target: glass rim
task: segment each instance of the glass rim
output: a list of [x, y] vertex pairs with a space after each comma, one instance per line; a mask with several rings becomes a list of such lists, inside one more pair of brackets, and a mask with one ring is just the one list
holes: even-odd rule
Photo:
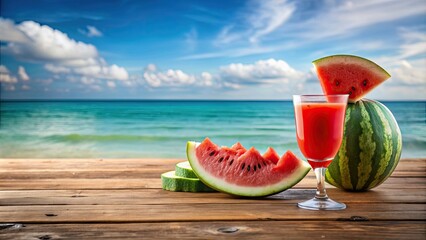
[[312, 97], [316, 97], [331, 96], [349, 96], [349, 94], [297, 94], [292, 96], [297, 96]]

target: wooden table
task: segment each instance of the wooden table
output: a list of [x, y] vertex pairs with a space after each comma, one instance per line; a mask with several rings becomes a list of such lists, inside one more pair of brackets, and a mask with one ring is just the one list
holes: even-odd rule
[[181, 160], [175, 159], [59, 159], [55, 160], [35, 159], [0, 159], [0, 239], [120, 239], [141, 238], [150, 239], [169, 238], [218, 239], [222, 238], [251, 239], [303, 239], [307, 238], [324, 239], [426, 239], [426, 159], [405, 159], [401, 161], [396, 171], [384, 184], [372, 191], [361, 193], [349, 193], [328, 186], [329, 195], [335, 199], [347, 203], [348, 209], [341, 211], [310, 211], [297, 208], [296, 203], [314, 196], [315, 179], [312, 172], [301, 182], [292, 189], [264, 199], [241, 199], [220, 193], [195, 193], [169, 192], [161, 189], [160, 173], [173, 169], [175, 164]]

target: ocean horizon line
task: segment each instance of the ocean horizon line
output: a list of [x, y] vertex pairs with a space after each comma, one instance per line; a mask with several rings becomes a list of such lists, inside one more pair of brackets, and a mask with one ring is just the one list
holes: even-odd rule
[[[293, 99], [85, 99], [80, 99], [0, 99], [0, 102], [173, 102], [232, 102], [291, 102]], [[393, 100], [389, 99], [373, 99], [381, 102], [426, 102], [426, 99], [422, 100], [417, 99], [411, 100], [402, 99], [398, 100], [398, 99]]]

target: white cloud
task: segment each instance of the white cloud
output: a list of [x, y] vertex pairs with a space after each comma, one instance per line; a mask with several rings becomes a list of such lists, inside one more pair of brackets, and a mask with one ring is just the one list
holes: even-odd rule
[[[0, 65], [0, 83], [13, 84], [18, 82], [18, 79], [14, 76], [12, 76], [6, 66], [2, 65]], [[14, 91], [14, 88], [13, 89]]]
[[229, 65], [221, 67], [219, 73], [222, 80], [233, 83], [240, 84], [251, 84], [274, 83], [289, 83], [293, 81], [303, 82], [307, 79], [307, 74], [296, 70], [290, 66], [285, 61], [281, 60], [271, 59], [266, 60], [259, 60], [253, 64], [249, 64], [233, 63]]
[[276, 0], [274, 1], [260, 1], [256, 4], [254, 13], [249, 16], [249, 22], [253, 29], [253, 33], [249, 40], [252, 42], [257, 42], [260, 38], [273, 32], [285, 23], [292, 15], [296, 8], [294, 3], [290, 3], [286, 0]]
[[[298, 35], [306, 40], [311, 41], [317, 39], [322, 39], [335, 36], [349, 36], [355, 31], [381, 23], [394, 21], [400, 19], [412, 16], [420, 15], [426, 13], [426, 5], [423, 0], [413, 0], [408, 3], [407, 1], [389, 0], [378, 0], [374, 1], [368, 0], [359, 0], [357, 1], [328, 1], [323, 7], [323, 11], [317, 11], [318, 14], [306, 20], [294, 25], [294, 30], [299, 31]], [[326, 21], [324, 18], [326, 15]]]
[[227, 25], [221, 30], [215, 40], [215, 45], [219, 46], [223, 44], [227, 44], [235, 41], [240, 39], [242, 37], [241, 34], [242, 33], [239, 33], [232, 31], [234, 27], [234, 25]]
[[76, 68], [73, 69], [73, 73], [79, 74], [85, 76], [99, 78], [103, 79], [107, 79], [124, 80], [128, 79], [128, 75], [127, 71], [123, 68], [116, 65], [115, 64], [110, 66], [103, 66], [100, 64], [96, 64], [92, 65], [84, 66]]
[[0, 65], [0, 73], [9, 73], [9, 71], [6, 66], [2, 65]]
[[20, 42], [24, 42], [28, 41], [28, 39], [26, 35], [21, 31], [17, 29], [13, 21], [6, 19], [0, 17], [0, 40], [5, 41]]
[[44, 68], [47, 70], [53, 73], [69, 73], [71, 72], [70, 68], [62, 66], [51, 64], [46, 64], [45, 63]]
[[85, 84], [86, 85], [91, 85], [96, 83], [100, 83], [99, 82], [97, 79], [84, 76], [80, 78], [81, 83]]
[[30, 88], [30, 86], [26, 85], [22, 85], [21, 89], [24, 90], [29, 90]]
[[376, 62], [384, 66], [392, 76], [390, 80], [387, 81], [390, 86], [407, 86], [412, 85], [417, 87], [426, 86], [426, 56], [425, 58], [426, 50], [426, 33], [415, 29], [403, 28], [398, 32], [403, 41], [403, 43], [396, 47], [396, 54], [381, 57], [376, 59]]
[[400, 30], [400, 36], [404, 39], [405, 43], [400, 46], [400, 57], [403, 58], [407, 58], [415, 56], [426, 53], [426, 33], [404, 28]]
[[113, 81], [107, 81], [107, 86], [110, 88], [115, 88], [116, 86], [115, 82]]
[[30, 79], [30, 78], [26, 72], [25, 68], [23, 66], [19, 66], [18, 71], [18, 75], [21, 80], [25, 81], [29, 81]]
[[155, 64], [148, 64], [146, 68], [145, 67], [145, 71], [153, 72], [157, 70], [157, 68]]
[[405, 60], [400, 61], [397, 66], [391, 69], [392, 75], [392, 80], [397, 81], [400, 83], [410, 85], [421, 85], [426, 86], [426, 58], [421, 58], [421, 59], [409, 61]]
[[164, 72], [145, 72], [143, 76], [148, 84], [152, 87], [171, 86], [173, 86], [190, 85], [194, 83], [196, 79], [195, 76], [187, 74], [180, 70], [174, 70], [170, 69]]
[[286, 45], [274, 46], [260, 46], [240, 47], [242, 48], [237, 47], [230, 49], [221, 51], [217, 51], [204, 53], [190, 55], [182, 57], [179, 59], [184, 60], [205, 59], [225, 57], [227, 58], [234, 57], [241, 57], [251, 55], [255, 55], [259, 54], [275, 52], [286, 49], [290, 49], [294, 47], [294, 44], [284, 44]]
[[85, 32], [88, 37], [101, 37], [103, 35], [101, 31], [99, 31], [96, 27], [92, 26], [86, 26], [87, 30], [87, 32]]
[[226, 66], [220, 67], [216, 73], [203, 72], [200, 74], [190, 74], [186, 73], [181, 70], [176, 70], [170, 69], [166, 71], [158, 71], [157, 66], [151, 64], [146, 67], [142, 78], [147, 86], [154, 88], [167, 87], [181, 88], [186, 87], [193, 87], [222, 88], [241, 89], [248, 85], [275, 84], [282, 84], [286, 86], [297, 86], [304, 83], [311, 74], [301, 72], [296, 70], [290, 66], [283, 60], [269, 59], [267, 60], [260, 60], [252, 64], [233, 63]]
[[188, 74], [182, 71], [183, 70], [178, 70], [170, 69], [166, 71], [158, 71], [156, 66], [153, 64], [149, 64], [145, 69], [145, 71], [143, 75], [143, 79], [147, 85], [154, 88], [165, 87], [173, 87], [196, 86], [212, 86], [214, 79], [212, 75], [208, 72], [204, 72], [200, 75], [196, 75]]
[[202, 72], [201, 75], [201, 77], [203, 85], [207, 86], [211, 86], [213, 85], [213, 81], [214, 81], [213, 77], [210, 73], [206, 72]]
[[[25, 21], [15, 26], [15, 31], [19, 31], [26, 36], [29, 40], [21, 42], [9, 41], [4, 50], [18, 58], [26, 60], [49, 61], [61, 61], [73, 59], [82, 59], [96, 57], [99, 55], [95, 46], [71, 39], [64, 33], [58, 30], [52, 28], [46, 25], [41, 25], [33, 21]], [[7, 40], [0, 37], [1, 40]]]
[[[130, 77], [125, 68], [113, 64], [109, 66], [104, 59], [100, 57], [98, 51], [95, 46], [69, 38], [67, 34], [46, 25], [41, 25], [33, 21], [26, 21], [19, 24], [14, 24], [11, 20], [0, 18], [0, 40], [8, 42], [6, 45], [1, 47], [2, 51], [12, 55], [21, 60], [33, 62], [35, 61], [45, 63], [45, 69], [56, 74], [74, 74], [83, 77], [113, 80], [126, 80]], [[26, 38], [21, 38], [15, 37], [13, 38], [7, 37], [9, 32], [4, 30], [12, 30], [19, 33]], [[96, 35], [95, 28], [88, 27], [89, 31]]]
[[248, 5], [246, 11], [240, 15], [242, 15], [242, 23], [243, 27], [237, 28], [234, 24], [225, 26], [220, 32], [215, 40], [216, 45], [226, 44], [240, 40], [244, 40], [248, 39], [251, 43], [256, 43], [263, 37], [274, 32], [286, 22], [289, 20], [296, 8], [294, 3], [291, 3], [286, 0], [263, 1], [257, 0], [258, 1], [253, 1]]

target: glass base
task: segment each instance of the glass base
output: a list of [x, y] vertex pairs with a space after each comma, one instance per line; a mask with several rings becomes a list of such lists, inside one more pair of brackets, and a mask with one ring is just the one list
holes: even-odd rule
[[312, 199], [298, 203], [298, 207], [305, 209], [312, 210], [341, 210], [346, 209], [346, 205], [343, 203], [337, 202], [328, 198], [321, 199], [319, 198], [314, 198]]

